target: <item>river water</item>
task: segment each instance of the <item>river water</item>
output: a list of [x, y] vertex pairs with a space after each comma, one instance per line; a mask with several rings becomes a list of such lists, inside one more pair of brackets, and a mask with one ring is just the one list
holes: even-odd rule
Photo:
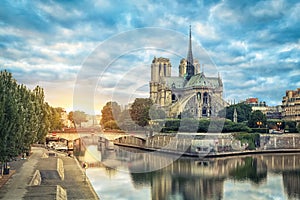
[[139, 199], [160, 199], [165, 200], [201, 199], [205, 200], [212, 199], [245, 199], [249, 200], [272, 199], [278, 200], [285, 199], [300, 199], [300, 154], [270, 154], [207, 159], [199, 158], [177, 157], [173, 155], [149, 152], [122, 147], [106, 148], [102, 148], [96, 145], [89, 145], [79, 158], [81, 160], [89, 163], [89, 167], [86, 171], [87, 175], [95, 190], [102, 200], [119, 199], [128, 199], [132, 200]]

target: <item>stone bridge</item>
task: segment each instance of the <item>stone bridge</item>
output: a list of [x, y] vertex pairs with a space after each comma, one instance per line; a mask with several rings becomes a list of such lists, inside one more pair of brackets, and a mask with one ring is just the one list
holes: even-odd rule
[[73, 141], [84, 137], [97, 136], [110, 141], [113, 141], [119, 138], [126, 137], [146, 138], [145, 134], [143, 131], [142, 133], [136, 132], [129, 133], [115, 132], [59, 132], [55, 133], [48, 133], [46, 137], [49, 138], [64, 139], [69, 141]]
[[96, 135], [100, 135], [100, 133], [84, 132], [61, 132], [57, 133], [48, 133], [46, 137], [49, 138], [55, 138], [64, 139], [69, 141], [73, 141], [83, 137], [86, 137]]

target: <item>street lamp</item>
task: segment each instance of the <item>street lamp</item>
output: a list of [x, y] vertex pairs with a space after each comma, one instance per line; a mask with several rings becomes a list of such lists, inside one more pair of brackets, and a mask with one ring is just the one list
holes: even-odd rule
[[280, 130], [282, 123], [283, 122], [278, 122], [276, 123], [278, 127], [278, 130]]
[[261, 128], [262, 122], [261, 121], [257, 121], [256, 123], [259, 128]]

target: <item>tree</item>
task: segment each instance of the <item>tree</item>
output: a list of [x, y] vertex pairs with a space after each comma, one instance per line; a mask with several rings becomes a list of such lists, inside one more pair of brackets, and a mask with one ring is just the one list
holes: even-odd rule
[[111, 120], [109, 121], [104, 124], [104, 128], [106, 129], [115, 130], [120, 129], [118, 126], [117, 122], [115, 120]]
[[300, 123], [298, 121], [297, 130], [299, 134], [300, 132]]
[[285, 130], [291, 133], [295, 133], [297, 132], [297, 128], [296, 123], [295, 121], [283, 121], [283, 125], [282, 128], [283, 126]]
[[147, 125], [148, 125], [148, 121], [150, 120], [149, 111], [151, 107], [153, 104], [150, 98], [136, 98], [134, 102], [131, 107], [130, 111], [130, 115], [133, 121], [135, 121], [139, 126], [143, 127]]
[[164, 110], [161, 108], [157, 106], [154, 106], [152, 105], [149, 111], [149, 115], [152, 121], [153, 120], [160, 119], [164, 119], [166, 118], [166, 114]]
[[70, 113], [69, 111], [68, 118], [73, 124], [76, 129], [76, 125], [80, 125], [78, 126], [81, 127], [81, 123], [83, 122], [87, 122], [87, 118], [86, 120], [87, 114], [86, 116], [85, 112], [81, 111], [71, 111]]
[[126, 131], [133, 130], [135, 130], [135, 123], [132, 119], [130, 115], [130, 111], [128, 109], [124, 109], [126, 110], [123, 110], [118, 118], [118, 119], [117, 123], [119, 128]]
[[2, 165], [2, 173], [7, 164], [8, 160], [24, 152], [29, 152], [32, 143], [44, 141], [46, 135], [49, 129], [49, 120], [47, 106], [44, 100], [44, 93], [42, 88], [38, 86], [32, 91], [28, 89], [23, 85], [19, 85], [9, 72], [5, 71], [0, 71], [0, 143], [0, 161]]
[[[266, 125], [266, 121], [267, 122], [265, 114], [264, 115], [261, 111], [257, 110], [251, 113], [250, 118], [248, 122], [248, 126], [251, 128], [256, 128], [260, 127], [259, 128], [263, 126], [264, 125]], [[261, 124], [257, 123], [260, 122]]]
[[47, 103], [47, 109], [49, 113], [50, 130], [60, 130], [62, 129], [64, 125], [61, 118], [61, 113], [64, 112], [64, 109], [60, 107], [55, 108], [50, 106]]
[[121, 110], [120, 106], [117, 102], [113, 102], [109, 101], [111, 102], [107, 102], [105, 106], [101, 109], [102, 117], [100, 123], [103, 127], [105, 123], [112, 120], [117, 121], [121, 112]]
[[251, 106], [247, 104], [243, 103], [241, 103], [237, 104], [231, 105], [220, 111], [219, 116], [226, 116], [226, 118], [231, 120], [232, 122], [233, 120], [234, 107], [235, 109], [236, 107], [237, 115], [237, 122], [241, 122], [248, 121], [250, 117], [252, 110]]

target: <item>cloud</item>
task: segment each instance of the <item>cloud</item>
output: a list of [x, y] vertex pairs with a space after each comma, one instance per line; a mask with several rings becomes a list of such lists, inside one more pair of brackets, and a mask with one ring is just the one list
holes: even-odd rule
[[[121, 101], [123, 97], [128, 99], [123, 88], [143, 88], [143, 92], [134, 91], [137, 96], [144, 94], [147, 98], [146, 87], [142, 86], [149, 81], [150, 74], [142, 76], [138, 82], [134, 79], [140, 74], [127, 72], [140, 66], [148, 67], [147, 74], [150, 69], [152, 58], [162, 56], [170, 58], [175, 76], [178, 72], [179, 60], [187, 55], [187, 42], [189, 25], [192, 25], [193, 51], [195, 58], [205, 65], [208, 73], [215, 75], [220, 72], [224, 82], [226, 98], [237, 99], [243, 99], [253, 96], [273, 103], [280, 102], [286, 90], [296, 89], [299, 85], [299, 43], [300, 33], [298, 29], [300, 21], [299, 17], [300, 5], [297, 1], [231, 1], [227, 0], [219, 1], [173, 1], [169, 0], [164, 3], [154, 0], [150, 2], [137, 0], [129, 2], [119, 1], [54, 1], [48, 2], [38, 1], [34, 2], [26, 1], [0, 1], [0, 69], [8, 69], [19, 82], [32, 86], [44, 83], [47, 98], [59, 102], [60, 96], [52, 89], [51, 84], [60, 83], [60, 90], [70, 91], [68, 84], [77, 83], [82, 88], [94, 85], [89, 91], [94, 91], [96, 86], [101, 91], [110, 91], [116, 84], [122, 91], [117, 95]], [[164, 35], [162, 31], [143, 33], [143, 36], [130, 31], [146, 27], [155, 27], [174, 31], [174, 34]], [[98, 48], [113, 38], [119, 38], [99, 51]], [[176, 37], [178, 32], [187, 40], [180, 41]], [[126, 37], [115, 37], [126, 33], [133, 33]], [[110, 99], [101, 99], [105, 102]], [[106, 92], [103, 97], [108, 97]], [[95, 102], [101, 101], [95, 98]]]

